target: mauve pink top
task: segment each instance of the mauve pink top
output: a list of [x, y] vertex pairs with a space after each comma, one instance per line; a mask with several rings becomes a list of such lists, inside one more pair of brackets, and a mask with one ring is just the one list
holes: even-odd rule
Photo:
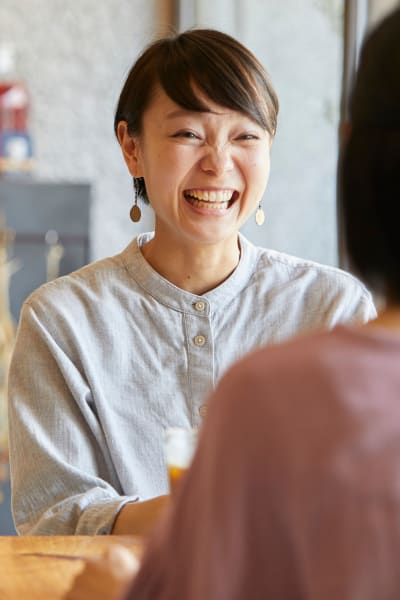
[[314, 335], [257, 351], [240, 361], [223, 379], [211, 399], [197, 454], [172, 510], [154, 534], [141, 569], [127, 598], [134, 600], [400, 600], [400, 336], [382, 329], [337, 327], [333, 332]]

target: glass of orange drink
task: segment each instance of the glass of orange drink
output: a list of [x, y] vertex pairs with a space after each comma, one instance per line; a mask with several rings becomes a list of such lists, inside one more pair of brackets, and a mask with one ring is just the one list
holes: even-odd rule
[[174, 494], [180, 481], [190, 465], [194, 454], [197, 442], [197, 435], [198, 433], [196, 429], [189, 429], [174, 427], [166, 429], [165, 438], [165, 453], [171, 493]]

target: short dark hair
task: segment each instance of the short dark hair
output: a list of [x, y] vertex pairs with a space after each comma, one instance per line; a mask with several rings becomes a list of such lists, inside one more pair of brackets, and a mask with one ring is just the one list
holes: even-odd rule
[[[155, 87], [158, 83], [171, 99], [184, 108], [196, 111], [206, 111], [210, 110], [200, 101], [193, 88], [193, 84], [209, 98], [216, 103], [228, 108], [244, 113], [272, 135], [276, 132], [279, 104], [278, 99], [267, 72], [254, 55], [238, 41], [225, 33], [210, 29], [192, 29], [177, 35], [162, 38], [149, 45], [131, 68], [119, 98], [114, 120], [114, 129], [117, 136], [118, 122], [126, 120], [129, 134], [138, 136], [141, 132], [143, 114], [149, 104]], [[142, 179], [140, 193], [143, 198], [147, 199], [144, 181]]]
[[368, 38], [364, 45], [350, 107], [352, 128], [344, 149], [339, 172], [341, 210], [343, 217], [345, 242], [351, 266], [374, 291], [381, 293], [390, 301], [400, 302], [400, 251], [398, 218], [400, 198], [400, 11], [397, 11], [382, 22]]

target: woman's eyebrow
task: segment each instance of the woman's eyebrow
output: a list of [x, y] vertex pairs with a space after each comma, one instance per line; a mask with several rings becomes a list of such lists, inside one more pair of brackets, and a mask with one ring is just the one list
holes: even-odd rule
[[166, 115], [165, 119], [170, 120], [181, 117], [191, 116], [204, 113], [211, 114], [219, 115], [223, 116], [227, 113], [214, 111], [210, 109], [205, 108], [205, 109], [200, 111], [181, 108], [176, 109], [170, 112]]

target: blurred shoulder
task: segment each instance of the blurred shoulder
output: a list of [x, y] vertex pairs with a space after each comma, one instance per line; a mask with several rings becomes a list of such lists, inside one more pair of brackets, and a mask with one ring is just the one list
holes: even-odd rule
[[330, 322], [331, 326], [341, 321], [364, 322], [376, 316], [376, 311], [371, 293], [359, 279], [350, 273], [336, 267], [297, 257], [275, 250], [253, 247], [253, 251], [257, 254], [256, 266], [250, 283], [269, 294], [273, 291], [274, 295], [285, 293], [287, 298], [292, 298], [293, 302], [307, 306], [308, 313], [319, 311], [325, 311], [333, 316]]
[[362, 282], [350, 273], [334, 266], [322, 264], [318, 262], [298, 257], [274, 250], [259, 247], [257, 249], [259, 254], [258, 269], [260, 271], [274, 269], [281, 274], [281, 277], [293, 278], [301, 276], [308, 276], [310, 281], [321, 281], [345, 287], [349, 287], [356, 288], [370, 296], [369, 292]]

